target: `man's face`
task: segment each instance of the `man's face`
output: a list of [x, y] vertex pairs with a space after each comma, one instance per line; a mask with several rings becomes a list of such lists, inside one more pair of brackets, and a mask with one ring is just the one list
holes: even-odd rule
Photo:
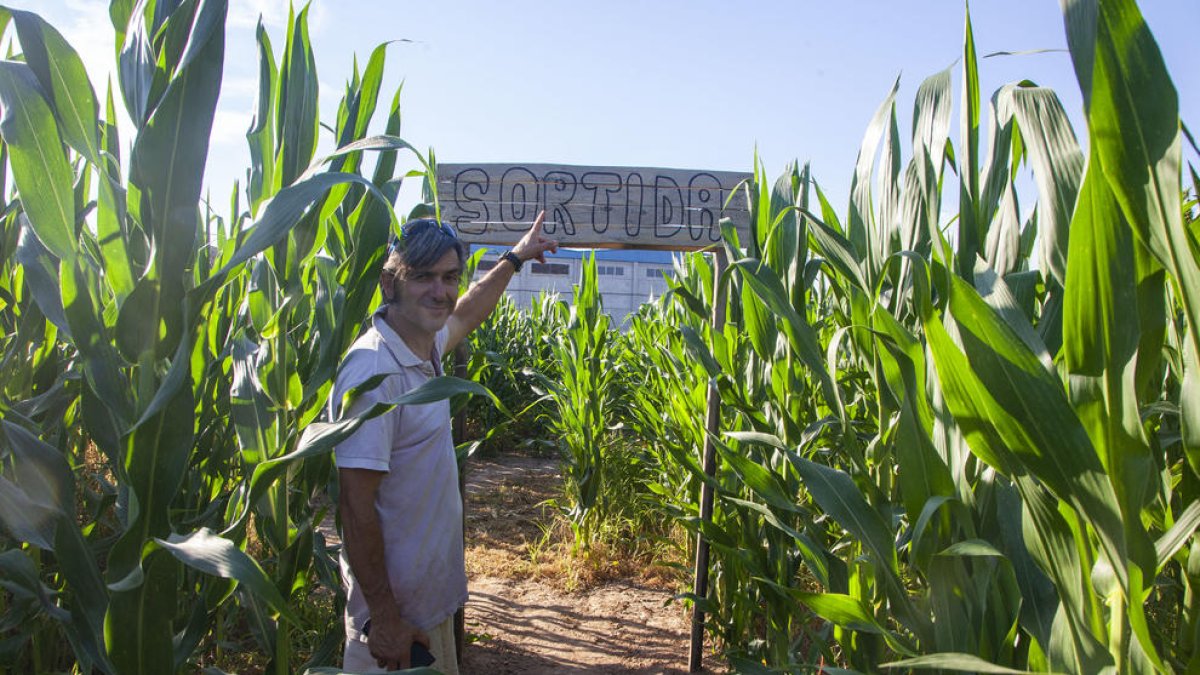
[[456, 252], [452, 249], [447, 251], [434, 265], [423, 268], [402, 268], [393, 281], [393, 298], [391, 303], [396, 310], [393, 314], [402, 324], [428, 335], [436, 334], [445, 324], [456, 306], [462, 269]]

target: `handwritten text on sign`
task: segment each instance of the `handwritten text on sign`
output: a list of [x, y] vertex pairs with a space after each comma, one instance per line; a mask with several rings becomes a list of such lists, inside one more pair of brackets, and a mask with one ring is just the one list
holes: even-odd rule
[[438, 187], [443, 219], [452, 224], [465, 242], [507, 244], [516, 242], [541, 210], [546, 210], [545, 232], [565, 245], [579, 247], [632, 247], [694, 250], [720, 241], [720, 219], [727, 216], [744, 237], [749, 222], [744, 199], [734, 198], [726, 208], [725, 201], [738, 184], [750, 176], [744, 173], [645, 168], [498, 164], [441, 164], [438, 168]]

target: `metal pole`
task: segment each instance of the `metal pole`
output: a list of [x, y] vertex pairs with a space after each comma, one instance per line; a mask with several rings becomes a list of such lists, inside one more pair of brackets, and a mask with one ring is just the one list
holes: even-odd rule
[[[713, 477], [716, 471], [715, 447], [712, 437], [718, 433], [720, 424], [720, 397], [715, 378], [709, 382], [707, 398], [706, 436], [703, 453], [703, 470], [706, 476]], [[693, 605], [689, 663], [688, 672], [699, 672], [702, 668], [705, 615], [700, 602]], [[723, 250], [718, 250], [714, 255], [714, 276], [712, 322], [714, 332], [723, 330], [725, 319], [725, 304], [721, 292], [720, 278], [728, 263]], [[694, 576], [694, 593], [699, 600], [708, 597], [709, 547], [703, 534], [698, 534]], [[703, 522], [711, 522], [714, 496], [710, 483], [706, 482], [701, 487], [700, 517]]]

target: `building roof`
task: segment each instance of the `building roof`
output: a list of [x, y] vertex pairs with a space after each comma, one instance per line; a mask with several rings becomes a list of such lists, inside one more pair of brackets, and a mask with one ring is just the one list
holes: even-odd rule
[[[625, 249], [595, 249], [596, 259], [600, 261], [653, 263], [666, 265], [672, 263], [673, 251]], [[576, 260], [584, 258], [591, 253], [593, 249], [576, 249], [562, 248], [555, 254], [548, 254], [547, 259], [555, 258]], [[484, 247], [490, 248], [489, 253], [494, 254], [498, 253], [508, 247]]]

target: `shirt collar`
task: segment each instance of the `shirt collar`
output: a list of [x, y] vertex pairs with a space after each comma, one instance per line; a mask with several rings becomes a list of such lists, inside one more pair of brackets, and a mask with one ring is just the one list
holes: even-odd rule
[[414, 354], [407, 344], [392, 328], [381, 313], [377, 312], [373, 317], [373, 325], [383, 338], [385, 345], [399, 364], [404, 367], [417, 367], [428, 363], [428, 359], [423, 359]]

